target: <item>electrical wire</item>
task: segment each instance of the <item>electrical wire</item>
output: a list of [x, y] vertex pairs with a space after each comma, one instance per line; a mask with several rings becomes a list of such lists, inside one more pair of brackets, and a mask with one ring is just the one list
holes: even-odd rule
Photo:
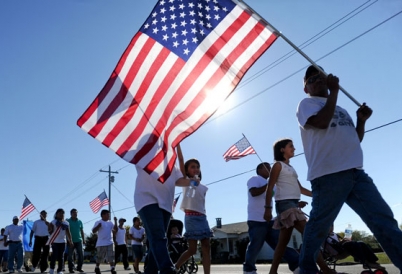
[[[308, 65], [299, 69], [268, 87], [255, 94], [242, 102], [227, 110], [223, 113], [217, 116], [210, 119], [206, 122], [203, 124], [207, 124], [225, 115], [248, 102], [257, 97], [276, 86], [294, 76], [300, 72], [306, 69], [309, 65]], [[388, 18], [371, 28], [367, 30], [355, 37], [326, 54], [314, 61], [317, 62], [325, 58], [344, 47], [354, 41], [361, 37], [390, 20], [398, 15], [402, 14], [402, 10], [392, 16]]]

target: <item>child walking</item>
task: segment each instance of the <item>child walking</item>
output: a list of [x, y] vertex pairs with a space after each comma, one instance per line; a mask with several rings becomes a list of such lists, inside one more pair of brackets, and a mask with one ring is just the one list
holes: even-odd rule
[[[294, 157], [294, 153], [295, 149], [292, 140], [288, 139], [283, 139], [276, 142], [273, 147], [275, 164], [272, 167], [268, 183], [268, 187], [266, 193], [266, 198], [264, 219], [268, 221], [272, 220], [272, 208], [271, 204], [272, 198], [272, 191], [276, 185], [275, 198], [275, 204], [277, 216], [273, 227], [280, 230], [278, 244], [274, 252], [274, 256], [270, 271], [270, 274], [276, 274], [287, 245], [291, 237], [294, 227], [303, 235], [306, 222], [306, 217], [299, 207], [303, 207], [308, 203], [300, 201], [300, 195], [312, 196], [311, 191], [301, 186], [296, 171], [290, 164], [290, 158]], [[323, 273], [335, 273], [326, 265], [320, 253], [317, 261]]]
[[[198, 160], [194, 159], [190, 159], [184, 163], [180, 145], [177, 149], [180, 166], [183, 173], [184, 177], [177, 180], [177, 184], [183, 185], [185, 182], [187, 186], [183, 187], [184, 196], [180, 207], [185, 213], [185, 227], [186, 231], [184, 235], [188, 242], [189, 247], [179, 258], [175, 265], [176, 270], [180, 269], [181, 265], [185, 263], [190, 257], [196, 253], [198, 240], [201, 240], [202, 260], [204, 274], [210, 274], [210, 267], [211, 263], [210, 254], [210, 239], [213, 235], [208, 223], [206, 216], [205, 203], [205, 198], [208, 188], [204, 185], [200, 183], [201, 177], [200, 164]], [[191, 181], [196, 183], [194, 195], [187, 195], [191, 191], [190, 187]]]

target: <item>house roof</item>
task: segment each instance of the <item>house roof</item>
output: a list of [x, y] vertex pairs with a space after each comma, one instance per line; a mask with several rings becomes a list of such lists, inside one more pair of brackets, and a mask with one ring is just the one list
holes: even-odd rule
[[240, 234], [248, 232], [248, 227], [247, 222], [237, 222], [239, 223], [235, 223], [224, 225], [223, 224], [221, 228], [217, 228], [215, 225], [212, 229], [214, 232], [217, 231], [221, 231], [227, 234]]

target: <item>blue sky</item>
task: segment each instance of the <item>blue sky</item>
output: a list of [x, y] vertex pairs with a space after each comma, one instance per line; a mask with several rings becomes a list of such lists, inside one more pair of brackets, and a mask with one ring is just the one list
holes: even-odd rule
[[[136, 173], [134, 168], [79, 128], [75, 123], [104, 85], [132, 37], [143, 24], [156, 2], [148, 0], [91, 1], [0, 1], [0, 32], [1, 36], [0, 67], [0, 114], [2, 142], [0, 164], [2, 191], [0, 213], [0, 227], [10, 224], [14, 215], [19, 215], [25, 193], [39, 210], [46, 209], [51, 217], [59, 206], [68, 212], [76, 207], [88, 233], [99, 216], [90, 210], [89, 202], [104, 190], [108, 190], [107, 174], [98, 172], [111, 164], [113, 171], [118, 171], [112, 189], [112, 208], [116, 216], [130, 220], [136, 215], [133, 200]], [[225, 162], [222, 158], [224, 152], [245, 134], [261, 158], [269, 162], [273, 162], [272, 147], [275, 140], [285, 137], [293, 138], [297, 153], [303, 152], [295, 112], [298, 102], [305, 97], [302, 87], [302, 79], [308, 62], [298, 53], [246, 84], [242, 83], [214, 116], [197, 131], [182, 142], [184, 158], [199, 158], [205, 185], [245, 172], [245, 174], [209, 185], [206, 205], [208, 218], [211, 227], [215, 225], [215, 218], [221, 217], [223, 224], [245, 221], [247, 217], [247, 192], [246, 183], [259, 161], [258, 156], [252, 155], [236, 161]], [[402, 118], [400, 112], [402, 83], [400, 79], [400, 65], [402, 61], [402, 38], [400, 34], [401, 14], [317, 62], [326, 70], [338, 76], [342, 86], [360, 102], [366, 102], [375, 111], [367, 124], [367, 130]], [[379, 1], [274, 1], [248, 0], [247, 3], [298, 46], [363, 4], [372, 5], [302, 50], [314, 60], [318, 59], [402, 10], [402, 2], [397, 0]], [[398, 222], [402, 224], [402, 207], [400, 166], [402, 121], [368, 133], [362, 144], [364, 152], [364, 166], [391, 207]], [[244, 82], [293, 49], [280, 37], [246, 74]], [[335, 223], [335, 231], [343, 231], [349, 222], [354, 229], [369, 231], [354, 212], [345, 205]], [[303, 186], [310, 188], [310, 183], [306, 181], [307, 168], [304, 155], [290, 159]], [[354, 116], [357, 106], [341, 93], [338, 102]], [[178, 208], [173, 216], [183, 220], [183, 214]], [[33, 221], [40, 215], [34, 211], [27, 217]]]

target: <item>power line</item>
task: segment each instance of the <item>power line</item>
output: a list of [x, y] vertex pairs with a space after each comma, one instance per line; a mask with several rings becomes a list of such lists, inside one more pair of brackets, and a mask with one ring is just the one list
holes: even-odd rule
[[[210, 119], [205, 123], [203, 124], [207, 124], [223, 116], [237, 108], [257, 97], [276, 86], [292, 77], [302, 71], [306, 69], [309, 65], [307, 65], [297, 70], [284, 78], [283, 78], [270, 86], [264, 89], [252, 96], [240, 103], [229, 109], [223, 113], [217, 116]], [[390, 20], [398, 15], [402, 13], [402, 10], [397, 13], [381, 22], [368, 30], [353, 38], [347, 42], [338, 47], [326, 54], [314, 61], [317, 62], [325, 58], [344, 47], [354, 41], [361, 37]]]
[[[369, 5], [360, 10], [359, 9], [372, 0], [369, 0], [347, 14], [324, 29], [305, 41], [298, 47], [302, 49], [305, 48], [337, 28], [351, 19], [378, 1], [377, 0]], [[296, 50], [292, 50], [287, 53], [256, 73], [245, 80], [244, 79], [236, 89], [237, 90], [241, 89], [248, 84], [264, 74], [285, 61], [298, 52]], [[359, 10], [357, 13], [353, 14], [356, 10]], [[352, 14], [348, 19], [347, 17]], [[343, 21], [341, 20], [346, 19]], [[341, 22], [338, 24], [336, 23]]]

